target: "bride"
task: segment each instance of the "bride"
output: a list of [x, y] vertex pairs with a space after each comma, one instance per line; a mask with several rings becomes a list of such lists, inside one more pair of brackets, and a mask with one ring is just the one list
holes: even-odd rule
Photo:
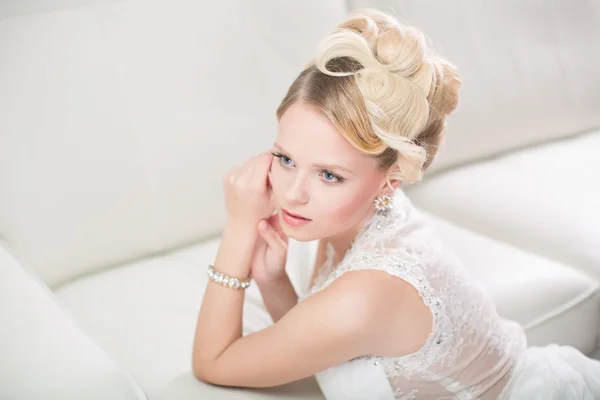
[[[195, 335], [192, 365], [196, 378], [217, 385], [258, 388], [285, 384], [314, 374], [326, 399], [600, 399], [600, 361], [589, 359], [570, 346], [527, 347], [523, 328], [515, 322], [500, 318], [488, 294], [472, 279], [458, 259], [446, 248], [399, 186], [418, 182], [433, 159], [444, 136], [447, 116], [457, 107], [461, 83], [456, 68], [426, 46], [424, 33], [376, 10], [356, 10], [323, 41], [313, 59], [293, 83], [277, 111], [278, 133], [272, 148], [230, 171], [223, 177], [227, 221], [200, 310]], [[320, 240], [317, 261], [309, 292], [298, 299], [285, 270], [289, 237], [302, 241]], [[242, 305], [250, 279], [257, 284], [274, 323], [265, 329], [242, 336]]]

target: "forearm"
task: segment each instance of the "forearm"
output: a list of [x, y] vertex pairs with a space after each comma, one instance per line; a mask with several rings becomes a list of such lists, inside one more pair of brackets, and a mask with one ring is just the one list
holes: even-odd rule
[[263, 301], [274, 322], [276, 322], [288, 312], [292, 308], [298, 303], [298, 296], [286, 272], [280, 280], [271, 282], [257, 282], [257, 286], [259, 287]]
[[[194, 366], [215, 360], [225, 349], [242, 336], [242, 319], [245, 290], [229, 288], [209, 280], [198, 316], [193, 349], [193, 360]], [[239, 279], [247, 279], [250, 271], [250, 264], [252, 253], [256, 239], [255, 229], [227, 224], [222, 236], [218, 252], [214, 264], [216, 270]]]

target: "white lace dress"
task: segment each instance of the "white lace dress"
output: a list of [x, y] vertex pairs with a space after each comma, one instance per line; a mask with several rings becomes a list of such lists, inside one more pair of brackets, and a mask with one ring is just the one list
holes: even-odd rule
[[329, 261], [324, 264], [309, 292], [300, 296], [299, 302], [328, 286], [333, 281], [348, 271], [369, 269], [382, 270], [407, 282], [416, 288], [433, 314], [433, 328], [423, 347], [416, 352], [405, 356], [391, 357], [364, 355], [317, 373], [316, 379], [327, 400], [378, 399], [600, 399], [600, 361], [589, 359], [577, 350], [568, 346], [527, 347], [524, 331], [518, 323], [499, 317], [492, 301], [485, 291], [468, 273], [458, 258], [444, 246], [403, 191], [399, 189], [394, 193], [394, 208], [385, 215], [376, 214], [367, 222], [342, 260], [335, 268], [331, 262], [333, 254], [329, 248]]

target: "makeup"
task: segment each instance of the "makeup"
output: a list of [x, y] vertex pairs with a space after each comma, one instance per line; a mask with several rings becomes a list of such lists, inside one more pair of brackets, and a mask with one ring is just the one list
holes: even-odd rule
[[281, 209], [282, 219], [283, 217], [284, 222], [290, 226], [294, 227], [298, 227], [303, 226], [311, 222], [311, 220], [303, 217], [296, 214], [291, 213], [284, 209]]

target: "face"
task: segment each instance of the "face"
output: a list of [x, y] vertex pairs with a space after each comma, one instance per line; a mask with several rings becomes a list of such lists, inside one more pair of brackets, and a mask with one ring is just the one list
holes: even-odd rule
[[[310, 105], [295, 103], [289, 107], [280, 119], [277, 137], [271, 151], [277, 156], [273, 158], [270, 175], [273, 193], [280, 217], [281, 226], [286, 235], [300, 241], [307, 241], [356, 233], [373, 212], [373, 200], [385, 185], [385, 172], [378, 168], [377, 160], [358, 151], [344, 139], [331, 122]], [[301, 216], [306, 219], [292, 219], [287, 212]]]

